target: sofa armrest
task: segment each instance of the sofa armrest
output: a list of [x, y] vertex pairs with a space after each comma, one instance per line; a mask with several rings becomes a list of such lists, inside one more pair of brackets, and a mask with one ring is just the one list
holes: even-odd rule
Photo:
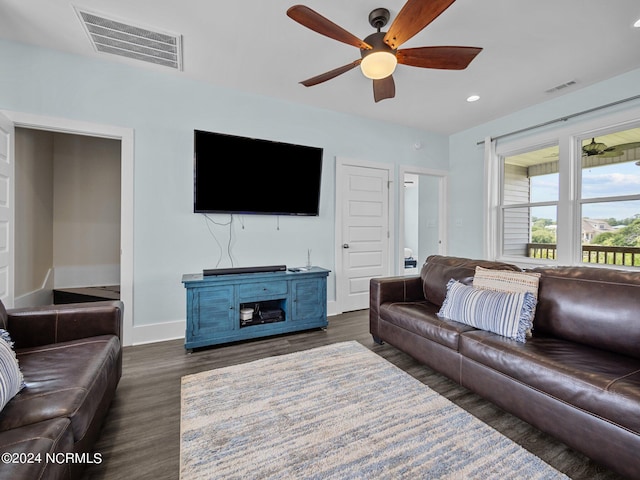
[[120, 301], [102, 301], [96, 302], [54, 305], [15, 309], [8, 310], [8, 329], [16, 348], [26, 348], [74, 340], [101, 335], [114, 335], [122, 339], [123, 303]]
[[422, 285], [422, 280], [420, 276], [398, 276], [392, 277], [371, 278], [370, 283], [370, 308], [369, 312], [370, 322], [370, 332], [376, 341], [381, 341], [378, 333], [379, 313], [379, 308], [383, 303], [394, 302], [425, 301]]
[[370, 283], [370, 297], [371, 303], [378, 305], [388, 302], [420, 301], [425, 300], [422, 285], [422, 279], [418, 276], [398, 276], [392, 277], [371, 278]]

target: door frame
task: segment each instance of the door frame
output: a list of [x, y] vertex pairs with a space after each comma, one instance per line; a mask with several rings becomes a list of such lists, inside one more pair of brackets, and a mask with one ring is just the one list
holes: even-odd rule
[[[447, 236], [447, 191], [448, 177], [446, 171], [430, 169], [412, 166], [401, 166], [399, 170], [399, 182], [404, 182], [405, 174], [409, 174], [422, 175], [436, 177], [438, 180], [438, 233], [439, 239], [438, 254], [443, 255], [447, 255], [447, 245], [448, 241]], [[404, 268], [404, 254], [405, 200], [403, 192], [399, 196], [398, 217], [399, 228], [398, 237], [397, 267], [396, 274], [402, 276]]]
[[[133, 266], [134, 230], [134, 130], [129, 128], [100, 124], [62, 118], [5, 110], [0, 110], [2, 114], [9, 118], [17, 127], [113, 139], [121, 141], [121, 229], [120, 246], [121, 250], [120, 265], [120, 297], [125, 306], [124, 312], [122, 344], [126, 346], [133, 344]], [[11, 207], [15, 210], [15, 204]]]
[[15, 288], [14, 284], [14, 271], [15, 257], [14, 253], [15, 237], [15, 193], [15, 164], [14, 160], [15, 142], [15, 125], [6, 115], [0, 115], [0, 135], [6, 135], [6, 158], [3, 162], [0, 175], [5, 196], [2, 200], [0, 207], [2, 211], [0, 224], [6, 225], [6, 229], [0, 229], [0, 254], [0, 297], [8, 309], [13, 306]]
[[336, 280], [335, 284], [336, 292], [336, 313], [342, 313], [344, 309], [345, 294], [341, 287], [344, 279], [344, 267], [342, 259], [342, 246], [344, 242], [342, 228], [342, 207], [344, 200], [344, 194], [345, 180], [344, 176], [340, 175], [342, 167], [348, 166], [386, 170], [388, 174], [389, 183], [388, 194], [388, 225], [389, 239], [387, 256], [389, 259], [388, 275], [395, 270], [395, 261], [396, 257], [393, 253], [395, 250], [395, 191], [395, 165], [391, 163], [384, 163], [359, 160], [336, 156], [335, 177], [336, 175], [335, 188], [335, 243], [334, 247], [336, 275], [335, 276]]

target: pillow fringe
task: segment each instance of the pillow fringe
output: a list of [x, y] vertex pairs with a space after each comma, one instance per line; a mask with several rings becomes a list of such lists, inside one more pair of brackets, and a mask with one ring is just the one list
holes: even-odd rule
[[520, 313], [518, 333], [517, 334], [517, 340], [524, 343], [526, 339], [527, 332], [531, 330], [533, 325], [532, 318], [537, 302], [535, 296], [529, 292], [525, 292], [522, 309]]
[[13, 348], [14, 344], [14, 342], [12, 340], [8, 331], [4, 329], [0, 329], [0, 338], [9, 344], [9, 346]]

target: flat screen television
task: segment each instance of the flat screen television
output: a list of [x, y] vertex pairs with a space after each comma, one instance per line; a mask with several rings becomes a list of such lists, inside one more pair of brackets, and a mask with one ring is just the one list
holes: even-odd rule
[[314, 147], [203, 131], [194, 129], [194, 213], [219, 213], [315, 216], [319, 215], [319, 207], [323, 149]]

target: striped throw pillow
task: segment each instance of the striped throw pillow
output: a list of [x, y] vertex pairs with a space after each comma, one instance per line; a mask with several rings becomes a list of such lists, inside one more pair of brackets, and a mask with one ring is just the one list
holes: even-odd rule
[[24, 379], [22, 373], [19, 368], [18, 362], [15, 353], [8, 342], [0, 336], [0, 410], [24, 387]]
[[491, 291], [467, 286], [451, 278], [447, 285], [447, 294], [438, 316], [460, 322], [477, 328], [495, 333], [523, 343], [526, 341], [526, 333], [531, 327], [536, 298], [529, 292], [520, 293]]
[[[522, 272], [503, 270], [493, 270], [480, 267], [476, 267], [473, 283], [473, 287], [495, 291], [519, 293], [529, 292], [535, 296], [537, 302], [539, 285], [539, 281], [541, 274], [536, 272]], [[533, 328], [533, 322], [531, 327], [526, 333], [527, 336], [531, 336], [531, 331]], [[532, 323], [535, 316], [535, 306], [532, 315]]]

